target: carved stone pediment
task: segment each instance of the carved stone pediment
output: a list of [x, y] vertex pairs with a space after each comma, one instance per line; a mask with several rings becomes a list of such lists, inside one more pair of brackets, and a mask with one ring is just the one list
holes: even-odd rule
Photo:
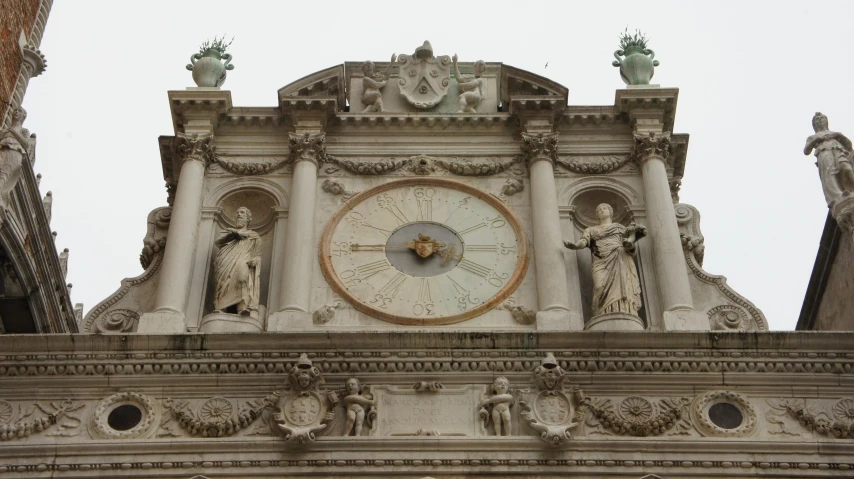
[[304, 77], [285, 86], [278, 90], [279, 100], [292, 99], [325, 98], [331, 98], [336, 99], [339, 105], [345, 105], [344, 94], [345, 90], [344, 85], [344, 64], [325, 69]]

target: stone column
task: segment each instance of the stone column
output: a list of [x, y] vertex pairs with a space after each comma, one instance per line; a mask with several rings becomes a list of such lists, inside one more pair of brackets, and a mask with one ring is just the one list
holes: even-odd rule
[[290, 133], [290, 157], [294, 165], [283, 259], [283, 274], [279, 299], [279, 311], [270, 317], [267, 330], [278, 330], [305, 329], [311, 325], [310, 303], [312, 268], [316, 261], [314, 227], [318, 167], [325, 157], [325, 133]]
[[583, 330], [583, 322], [580, 311], [570, 311], [569, 304], [563, 243], [554, 173], [554, 161], [557, 155], [558, 133], [547, 133], [531, 134], [523, 133], [522, 151], [529, 167], [533, 232], [533, 244], [538, 300], [537, 327], [541, 329]]
[[179, 135], [179, 145], [177, 150], [182, 160], [178, 186], [175, 197], [163, 260], [158, 276], [158, 283], [155, 299], [155, 308], [153, 312], [144, 314], [140, 319], [138, 332], [150, 334], [182, 333], [186, 331], [186, 311], [192, 273], [193, 259], [198, 236], [205, 168], [213, 153], [212, 135]]
[[643, 134], [635, 132], [634, 158], [641, 165], [648, 222], [647, 226], [653, 249], [653, 260], [665, 329], [670, 330], [709, 330], [708, 319], [704, 314], [694, 311], [691, 291], [671, 193], [665, 163], [670, 151], [670, 133], [653, 133]]

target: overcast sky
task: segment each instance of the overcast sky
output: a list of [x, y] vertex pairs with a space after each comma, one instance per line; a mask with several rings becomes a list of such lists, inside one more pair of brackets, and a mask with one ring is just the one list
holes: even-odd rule
[[568, 87], [571, 105], [613, 105], [615, 90], [624, 87], [617, 68], [611, 66], [618, 35], [627, 27], [645, 31], [660, 63], [652, 83], [680, 88], [675, 132], [691, 134], [681, 200], [700, 209], [706, 246], [705, 270], [726, 276], [730, 285], [758, 306], [776, 331], [795, 328], [827, 212], [813, 156], [804, 156], [802, 150], [816, 110], [828, 114], [831, 129], [854, 137], [854, 63], [851, 59], [854, 2], [685, 2], [498, 2], [349, 2], [85, 1], [55, 1], [41, 48], [49, 63], [46, 73], [30, 82], [23, 106], [30, 112], [25, 126], [38, 135], [37, 172], [43, 173], [42, 192], [54, 191], [52, 228], [58, 232], [57, 248], [71, 248], [68, 281], [73, 283], [72, 302], [84, 302], [86, 312], [120, 287], [120, 279], [141, 274], [139, 260], [148, 212], [166, 202], [156, 137], [172, 134], [167, 92], [194, 85], [185, 65], [200, 43], [215, 35], [233, 36], [234, 66], [224, 87], [232, 91], [234, 106], [276, 106], [278, 88], [311, 73], [347, 61], [387, 61], [391, 53], [410, 53], [427, 38], [438, 55], [458, 53], [461, 61], [485, 60], [509, 64], [550, 78]]

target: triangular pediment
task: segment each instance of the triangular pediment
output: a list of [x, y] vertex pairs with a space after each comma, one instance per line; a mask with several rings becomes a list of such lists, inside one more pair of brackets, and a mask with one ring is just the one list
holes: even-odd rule
[[504, 104], [508, 103], [513, 96], [532, 96], [555, 97], [562, 99], [566, 102], [568, 95], [568, 89], [562, 85], [554, 81], [531, 72], [507, 65], [502, 65], [501, 76], [501, 99]]
[[332, 98], [337, 99], [340, 105], [344, 105], [344, 64], [325, 69], [306, 76], [287, 85], [278, 90], [279, 99], [294, 98], [304, 99], [311, 98]]

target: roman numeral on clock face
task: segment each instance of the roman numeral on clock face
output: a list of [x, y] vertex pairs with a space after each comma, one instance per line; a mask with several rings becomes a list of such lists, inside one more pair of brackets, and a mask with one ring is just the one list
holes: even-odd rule
[[398, 273], [378, 292], [385, 297], [394, 298], [399, 291], [404, 282], [407, 278], [406, 274], [401, 273]]
[[365, 280], [391, 267], [387, 260], [383, 259], [378, 261], [373, 262], [357, 267], [356, 269], [363, 280]]
[[497, 245], [477, 245], [465, 244], [465, 252], [497, 252]]
[[475, 275], [483, 277], [487, 277], [492, 269], [471, 261], [467, 259], [463, 259], [459, 264], [458, 267]]
[[460, 231], [459, 230], [459, 234], [462, 236], [477, 230], [483, 228], [487, 227], [486, 223], [480, 223]]

